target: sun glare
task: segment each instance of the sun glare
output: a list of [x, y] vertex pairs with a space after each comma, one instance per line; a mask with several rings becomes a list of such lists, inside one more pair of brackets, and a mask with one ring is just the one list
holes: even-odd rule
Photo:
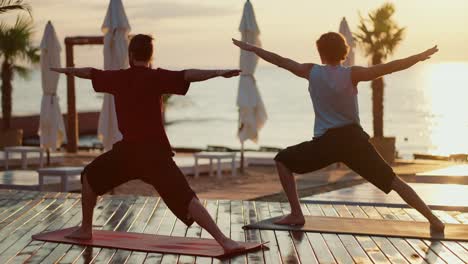
[[464, 63], [439, 63], [435, 64], [427, 65], [424, 76], [427, 76], [424, 88], [424, 93], [427, 104], [429, 113], [431, 113], [431, 123], [430, 132], [432, 144], [431, 153], [441, 155], [446, 155], [458, 153], [466, 153], [468, 149], [468, 106], [467, 102], [468, 98], [468, 64]]

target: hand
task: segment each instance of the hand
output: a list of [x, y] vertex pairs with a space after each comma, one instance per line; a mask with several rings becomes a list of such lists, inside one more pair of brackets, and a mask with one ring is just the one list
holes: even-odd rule
[[50, 70], [58, 73], [62, 73], [67, 74], [67, 75], [72, 73], [71, 69], [69, 68], [50, 68]]
[[423, 61], [431, 58], [432, 55], [439, 51], [437, 45], [421, 53], [420, 54], [420, 61]]
[[235, 70], [218, 70], [217, 74], [220, 76], [224, 77], [225, 78], [229, 78], [237, 76], [239, 76], [241, 72], [242, 71], [237, 69]]
[[249, 51], [253, 51], [255, 48], [255, 46], [242, 41], [237, 40], [233, 38], [232, 37], [233, 44], [244, 50]]

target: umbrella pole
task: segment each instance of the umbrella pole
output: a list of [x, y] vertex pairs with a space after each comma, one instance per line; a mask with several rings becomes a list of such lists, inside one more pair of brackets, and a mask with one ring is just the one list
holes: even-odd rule
[[241, 146], [241, 157], [240, 172], [242, 175], [244, 172], [244, 144], [242, 141]]
[[46, 151], [47, 159], [47, 164], [46, 162], [47, 166], [50, 166], [50, 150], [48, 147]]

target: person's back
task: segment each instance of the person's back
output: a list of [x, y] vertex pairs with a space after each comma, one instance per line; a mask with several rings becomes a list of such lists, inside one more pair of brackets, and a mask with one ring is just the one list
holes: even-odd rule
[[190, 83], [184, 80], [184, 71], [172, 71], [161, 69], [153, 69], [146, 67], [134, 66], [128, 69], [115, 71], [105, 71], [93, 70], [93, 87], [98, 92], [106, 92], [114, 95], [119, 129], [123, 136], [123, 142], [134, 143], [140, 143], [152, 147], [157, 147], [157, 154], [166, 155], [171, 155], [171, 147], [165, 131], [161, 113], [163, 105], [161, 97], [165, 94], [175, 94], [184, 95], [188, 90]]
[[357, 88], [352, 84], [351, 77], [351, 68], [339, 65], [335, 66], [325, 65], [314, 65], [310, 72], [309, 81], [309, 92], [313, 105], [315, 114], [314, 137], [320, 137], [328, 130], [332, 128], [341, 127], [352, 124], [360, 124], [357, 94]]

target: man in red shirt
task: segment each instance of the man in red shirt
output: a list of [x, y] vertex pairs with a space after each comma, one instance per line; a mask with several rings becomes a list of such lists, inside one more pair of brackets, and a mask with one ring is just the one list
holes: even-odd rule
[[221, 76], [227, 78], [240, 75], [240, 70], [195, 70], [173, 71], [161, 69], [151, 69], [151, 63], [153, 52], [152, 37], [140, 34], [133, 37], [129, 46], [129, 57], [131, 68], [113, 71], [103, 71], [92, 68], [60, 68], [51, 70], [91, 80], [95, 91], [109, 93], [114, 96], [119, 129], [123, 136], [122, 140], [113, 145], [113, 149], [96, 158], [93, 162], [86, 166], [82, 174], [82, 214], [83, 218], [81, 226], [66, 236], [75, 239], [91, 239], [93, 213], [97, 197], [126, 182], [135, 179], [140, 179], [150, 184], [155, 188], [170, 210], [182, 221], [189, 226], [195, 221], [212, 235], [228, 254], [243, 249], [238, 243], [225, 236], [218, 228], [189, 185], [183, 174], [172, 159], [173, 155], [171, 147], [164, 128], [161, 111], [163, 94], [172, 94], [185, 95], [191, 82], [202, 81]]

